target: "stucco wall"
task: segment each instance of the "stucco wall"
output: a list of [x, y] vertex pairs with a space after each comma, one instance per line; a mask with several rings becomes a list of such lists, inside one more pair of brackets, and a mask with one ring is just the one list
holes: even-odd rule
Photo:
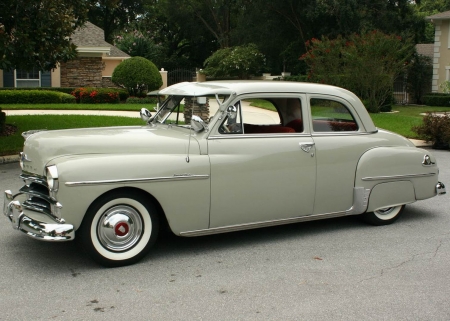
[[103, 61], [105, 65], [105, 67], [103, 71], [102, 72], [102, 76], [105, 77], [111, 77], [114, 70], [117, 66], [119, 64], [124, 60], [122, 59], [104, 59]]
[[435, 26], [435, 36], [433, 66], [433, 71], [432, 92], [442, 92], [440, 85], [444, 82], [450, 79], [450, 21], [446, 20], [438, 20], [434, 22]]
[[102, 74], [104, 67], [101, 57], [80, 57], [76, 59], [65, 63], [61, 63], [61, 87], [102, 87]]

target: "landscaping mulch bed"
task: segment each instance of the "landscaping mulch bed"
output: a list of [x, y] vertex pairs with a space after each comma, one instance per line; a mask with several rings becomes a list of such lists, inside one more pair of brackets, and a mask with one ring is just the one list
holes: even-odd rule
[[5, 130], [2, 132], [0, 132], [0, 136], [9, 136], [14, 135], [17, 131], [17, 127], [13, 125], [7, 124], [5, 124]]

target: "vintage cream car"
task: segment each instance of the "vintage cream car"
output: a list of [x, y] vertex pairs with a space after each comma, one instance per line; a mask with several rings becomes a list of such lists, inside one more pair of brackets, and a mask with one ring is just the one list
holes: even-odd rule
[[[27, 133], [20, 164], [23, 170], [21, 177], [26, 183], [16, 195], [6, 190], [4, 212], [15, 228], [36, 239], [47, 241], [70, 241], [77, 237], [90, 255], [98, 262], [106, 266], [120, 266], [136, 262], [148, 252], [156, 239], [161, 225], [166, 223], [177, 236], [189, 237], [350, 215], [359, 215], [370, 223], [377, 225], [390, 224], [398, 218], [406, 204], [445, 193], [445, 186], [439, 182], [436, 160], [429, 151], [417, 148], [406, 138], [375, 127], [363, 104], [352, 92], [336, 87], [316, 84], [267, 81], [231, 81], [227, 82], [181, 83], [159, 91], [164, 98], [154, 116], [144, 108], [140, 115], [147, 123], [142, 126], [45, 131]], [[248, 112], [249, 104], [270, 106], [277, 111], [274, 116], [255, 117], [255, 111]], [[180, 104], [192, 107], [191, 121], [184, 125]], [[217, 111], [211, 119], [204, 112], [217, 105]]]

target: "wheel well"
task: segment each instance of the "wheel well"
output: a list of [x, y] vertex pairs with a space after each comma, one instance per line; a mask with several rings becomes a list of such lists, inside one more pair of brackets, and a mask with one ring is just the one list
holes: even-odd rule
[[[157, 199], [151, 194], [144, 190], [138, 188], [132, 187], [120, 187], [108, 191], [98, 196], [89, 206], [87, 211], [101, 198], [109, 194], [112, 194], [120, 191], [124, 191], [131, 192], [136, 194], [140, 194], [143, 198], [149, 198], [157, 210], [158, 218], [159, 216], [160, 226], [161, 230], [170, 230], [171, 232], [170, 226], [168, 223], [167, 218], [163, 209], [161, 205]], [[84, 222], [84, 217], [83, 220]]]

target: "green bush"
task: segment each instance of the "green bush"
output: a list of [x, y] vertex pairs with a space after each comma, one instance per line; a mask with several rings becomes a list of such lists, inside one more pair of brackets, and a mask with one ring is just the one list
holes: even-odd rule
[[288, 81], [303, 82], [308, 82], [308, 76], [306, 75], [297, 75], [295, 76], [287, 76], [283, 78], [284, 81]]
[[121, 62], [115, 69], [112, 75], [112, 82], [117, 85], [128, 90], [131, 96], [139, 96], [145, 91], [150, 91], [158, 89], [163, 85], [162, 78], [156, 66], [150, 61], [142, 57], [132, 57]]
[[[69, 95], [62, 92], [47, 90], [0, 90], [0, 103], [7, 104], [39, 104], [60, 103], [64, 103], [71, 99], [66, 96]], [[73, 100], [70, 101], [73, 102]]]
[[119, 94], [119, 100], [122, 101], [126, 101], [129, 96], [130, 96], [127, 90], [123, 89], [119, 89], [117, 90]]
[[438, 93], [430, 93], [428, 94], [423, 96], [423, 101], [425, 105], [432, 106], [441, 106], [450, 107], [450, 94]]
[[93, 104], [98, 103], [119, 103], [119, 94], [118, 90], [111, 88], [98, 88], [82, 87], [74, 90], [72, 94], [76, 100], [77, 103]]
[[433, 148], [438, 149], [449, 149], [450, 137], [450, 114], [437, 115], [433, 113], [428, 113], [424, 116], [422, 125], [412, 127], [412, 130], [417, 133], [420, 138], [429, 141], [433, 142]]
[[71, 94], [71, 92], [76, 88], [66, 87], [38, 87], [22, 88], [4, 87], [5, 88], [0, 88], [0, 92], [2, 90], [17, 90], [21, 91], [32, 90], [36, 90], [53, 91], [62, 92], [67, 94]]
[[147, 97], [143, 98], [135, 97], [129, 97], [126, 101], [127, 104], [154, 104], [158, 103], [158, 99], [153, 97]]
[[251, 43], [247, 45], [228, 48], [220, 49], [215, 52], [204, 61], [205, 69], [202, 71], [208, 76], [216, 78], [231, 77], [237, 77], [240, 79], [249, 79], [249, 77], [261, 71], [265, 63], [265, 56], [260, 52], [255, 44]]

